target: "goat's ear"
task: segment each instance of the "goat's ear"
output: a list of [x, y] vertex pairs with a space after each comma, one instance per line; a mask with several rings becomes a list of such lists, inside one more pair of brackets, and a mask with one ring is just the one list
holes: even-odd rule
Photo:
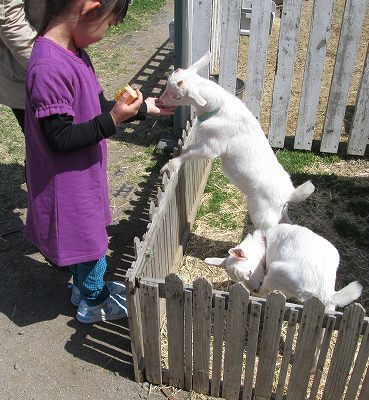
[[226, 258], [207, 258], [204, 260], [206, 264], [218, 266], [225, 268], [226, 260]]
[[210, 61], [211, 55], [210, 51], [209, 51], [196, 62], [189, 67], [188, 66], [188, 70], [196, 72], [200, 71], [203, 68], [207, 65], [208, 65]]
[[236, 259], [245, 260], [247, 259], [247, 257], [244, 252], [241, 248], [232, 248], [227, 252], [232, 256], [236, 258]]
[[207, 102], [197, 91], [198, 90], [189, 90], [188, 93], [188, 97], [192, 99], [198, 106], [204, 106], [208, 103]]

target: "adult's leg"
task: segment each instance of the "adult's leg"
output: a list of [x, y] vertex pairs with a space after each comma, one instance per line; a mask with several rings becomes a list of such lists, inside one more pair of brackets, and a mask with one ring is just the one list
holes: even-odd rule
[[25, 110], [23, 109], [12, 109], [12, 111], [16, 118], [20, 127], [21, 127], [23, 133], [24, 133], [25, 119]]

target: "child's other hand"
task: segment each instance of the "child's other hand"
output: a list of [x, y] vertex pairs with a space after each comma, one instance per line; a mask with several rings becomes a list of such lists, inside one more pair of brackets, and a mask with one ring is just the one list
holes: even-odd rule
[[149, 97], [145, 99], [145, 102], [147, 106], [147, 112], [149, 115], [156, 116], [164, 116], [173, 115], [174, 113], [175, 107], [164, 107], [160, 105], [159, 100], [158, 98], [150, 97]]
[[136, 92], [138, 97], [134, 102], [128, 105], [125, 102], [130, 96], [128, 92], [124, 93], [122, 97], [118, 100], [110, 112], [112, 118], [116, 126], [130, 118], [136, 115], [139, 109], [143, 102], [143, 96], [141, 92], [136, 88]]

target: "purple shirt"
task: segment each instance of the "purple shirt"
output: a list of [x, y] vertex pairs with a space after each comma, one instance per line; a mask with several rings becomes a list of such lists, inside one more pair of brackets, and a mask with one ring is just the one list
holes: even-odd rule
[[86, 122], [101, 114], [99, 95], [101, 89], [87, 53], [83, 51], [79, 57], [50, 40], [41, 37], [36, 40], [28, 65], [26, 81], [27, 98], [26, 103], [26, 159], [28, 198], [28, 209], [25, 233], [26, 239], [35, 244], [44, 256], [60, 267], [98, 259], [106, 253], [108, 241], [106, 227], [111, 221], [108, 191], [107, 168], [107, 145], [106, 140], [86, 148], [65, 153], [58, 153], [52, 150], [45, 141], [41, 132], [38, 119], [55, 114], [66, 114], [73, 117], [75, 124]]

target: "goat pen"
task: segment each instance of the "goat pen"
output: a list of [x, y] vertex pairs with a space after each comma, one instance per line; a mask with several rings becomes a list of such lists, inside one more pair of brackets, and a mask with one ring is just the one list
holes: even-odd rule
[[[205, 278], [198, 278], [191, 287], [176, 275], [211, 167], [210, 161], [189, 160], [178, 174], [164, 175], [155, 203], [150, 204], [150, 223], [142, 240], [135, 238], [136, 259], [127, 273], [129, 321], [136, 381], [146, 380], [154, 384], [166, 384], [228, 399], [305, 399], [369, 399], [369, 322], [361, 305], [353, 304], [340, 313], [324, 314], [324, 305], [316, 299], [311, 299], [302, 306], [288, 303], [281, 293], [271, 293], [266, 300], [251, 297], [242, 284], [234, 284], [229, 293], [216, 291]], [[182, 42], [184, 68], [211, 48], [213, 60], [209, 71], [203, 72], [207, 77], [215, 68], [219, 68], [219, 84], [234, 94], [236, 87], [241, 0], [222, 2], [218, 0], [190, 0], [181, 2], [184, 31], [180, 38]], [[355, 55], [365, 12], [367, 0], [346, 0], [340, 36], [320, 146], [321, 151], [337, 153], [352, 72], [352, 59]], [[328, 34], [333, 0], [315, 0], [305, 66], [294, 147], [311, 150]], [[277, 66], [275, 76], [268, 137], [272, 147], [284, 147], [287, 117], [291, 93], [291, 78], [296, 50], [302, 0], [285, 0], [282, 12]], [[270, 23], [265, 11], [267, 0], [253, 2], [250, 32], [245, 101], [255, 115], [259, 117], [262, 100], [267, 38]], [[347, 145], [347, 154], [364, 154], [368, 141], [369, 67], [367, 51]], [[176, 152], [196, 141], [189, 121], [184, 127]], [[162, 326], [166, 326], [168, 345], [168, 366], [163, 368]], [[317, 367], [311, 375], [314, 356], [322, 331], [324, 335]], [[282, 355], [278, 351], [281, 338], [285, 341]]]

